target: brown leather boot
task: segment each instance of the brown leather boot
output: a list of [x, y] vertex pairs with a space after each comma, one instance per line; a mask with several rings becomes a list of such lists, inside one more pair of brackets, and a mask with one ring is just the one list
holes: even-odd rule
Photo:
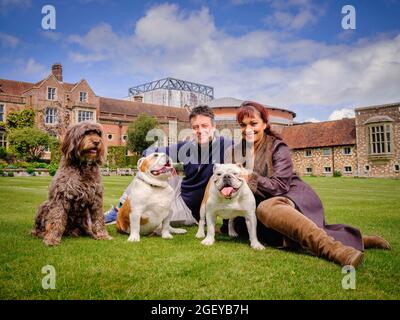
[[362, 238], [364, 246], [365, 249], [370, 248], [376, 248], [380, 249], [389, 250], [391, 249], [391, 247], [388, 241], [387, 241], [383, 238], [379, 236], [363, 236]]
[[340, 241], [335, 240], [327, 234], [324, 230], [320, 228], [311, 220], [295, 209], [292, 201], [284, 197], [274, 197], [265, 201], [261, 202], [257, 209], [257, 216], [260, 221], [267, 226], [296, 241], [305, 247], [309, 249], [318, 256], [322, 256], [343, 266], [346, 265], [358, 266], [363, 260], [364, 253], [352, 247], [343, 245]]

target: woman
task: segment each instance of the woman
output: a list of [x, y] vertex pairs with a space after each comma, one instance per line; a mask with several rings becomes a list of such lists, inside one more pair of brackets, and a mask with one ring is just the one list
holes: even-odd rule
[[[258, 232], [259, 240], [275, 246], [294, 248], [301, 246], [309, 249], [318, 256], [324, 257], [339, 264], [357, 266], [362, 262], [364, 248], [375, 248], [390, 249], [389, 243], [383, 238], [376, 236], [362, 236], [359, 230], [353, 227], [341, 224], [329, 225], [325, 224], [323, 205], [316, 193], [294, 173], [289, 148], [270, 127], [267, 110], [259, 103], [247, 101], [242, 103], [237, 113], [237, 120], [240, 126], [242, 135], [242, 143], [236, 145], [229, 155], [233, 157], [234, 162], [241, 163], [247, 168], [252, 168], [244, 177], [255, 196], [257, 204]], [[236, 218], [234, 222], [236, 231], [242, 235], [247, 235], [247, 229], [243, 218]], [[221, 231], [225, 232], [225, 225]]]

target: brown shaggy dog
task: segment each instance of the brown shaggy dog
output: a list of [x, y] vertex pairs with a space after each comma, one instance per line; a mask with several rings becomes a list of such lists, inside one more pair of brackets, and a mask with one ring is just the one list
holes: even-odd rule
[[63, 235], [77, 236], [82, 235], [88, 235], [96, 239], [111, 239], [105, 227], [102, 206], [103, 189], [99, 167], [103, 159], [104, 153], [104, 147], [102, 141], [102, 130], [99, 124], [88, 122], [82, 122], [70, 128], [67, 132], [62, 144], [62, 156], [59, 168], [50, 186], [48, 200], [41, 204], [38, 209], [32, 234], [42, 238], [46, 245], [55, 245], [59, 244]]

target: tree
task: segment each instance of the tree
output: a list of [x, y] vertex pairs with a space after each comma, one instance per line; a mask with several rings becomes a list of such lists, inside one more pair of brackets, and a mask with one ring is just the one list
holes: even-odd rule
[[16, 129], [20, 129], [28, 127], [32, 128], [34, 125], [35, 118], [35, 114], [33, 110], [27, 109], [26, 109], [19, 112], [15, 111], [10, 113], [7, 117], [7, 121], [6, 126], [9, 131], [15, 130]]
[[134, 122], [129, 125], [128, 132], [128, 141], [127, 145], [129, 150], [136, 153], [141, 154], [147, 148], [152, 145], [153, 141], [146, 141], [146, 136], [149, 131], [157, 127], [158, 123], [157, 119], [142, 112]]
[[26, 127], [26, 128], [12, 130], [9, 136], [9, 143], [11, 149], [18, 153], [18, 155], [24, 158], [28, 161], [39, 161], [47, 147], [52, 143], [55, 138], [40, 130], [35, 128]]

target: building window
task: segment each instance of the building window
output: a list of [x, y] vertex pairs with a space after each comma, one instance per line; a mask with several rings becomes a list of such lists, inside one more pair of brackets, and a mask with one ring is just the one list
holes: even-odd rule
[[52, 108], [48, 107], [50, 108], [46, 108], [45, 115], [45, 123], [48, 124], [56, 124], [57, 122], [57, 110], [56, 108]]
[[380, 125], [369, 126], [368, 129], [369, 151], [369, 154], [375, 155], [378, 154], [386, 154], [392, 152], [391, 139], [391, 124], [378, 124]]
[[312, 151], [310, 150], [305, 150], [305, 157], [311, 157], [312, 155]]
[[346, 155], [351, 155], [352, 153], [352, 148], [350, 147], [344, 147], [343, 150], [343, 154]]
[[5, 106], [4, 104], [0, 104], [0, 121], [4, 121]]
[[313, 173], [312, 172], [312, 168], [311, 167], [307, 167], [306, 169], [306, 173], [309, 174]]
[[107, 136], [108, 140], [112, 141], [111, 140], [113, 139], [113, 135], [112, 134], [108, 134]]
[[332, 168], [330, 167], [324, 167], [324, 173], [331, 173], [332, 172]]
[[396, 172], [400, 172], [400, 164], [395, 164], [394, 167], [394, 171]]
[[329, 148], [323, 148], [323, 156], [330, 156], [331, 154], [331, 149]]
[[78, 122], [89, 121], [93, 121], [94, 117], [94, 115], [93, 111], [85, 111], [81, 110], [79, 111], [78, 112]]
[[0, 131], [0, 147], [6, 147], [6, 132], [4, 131]]
[[369, 165], [365, 165], [364, 170], [366, 171], [364, 172], [369, 172], [370, 170], [370, 166]]
[[80, 102], [87, 102], [87, 92], [80, 92]]
[[352, 171], [352, 167], [350, 166], [345, 166], [344, 169], [345, 173], [351, 173]]
[[56, 88], [54, 88], [48, 87], [47, 99], [50, 100], [55, 100], [56, 92]]

